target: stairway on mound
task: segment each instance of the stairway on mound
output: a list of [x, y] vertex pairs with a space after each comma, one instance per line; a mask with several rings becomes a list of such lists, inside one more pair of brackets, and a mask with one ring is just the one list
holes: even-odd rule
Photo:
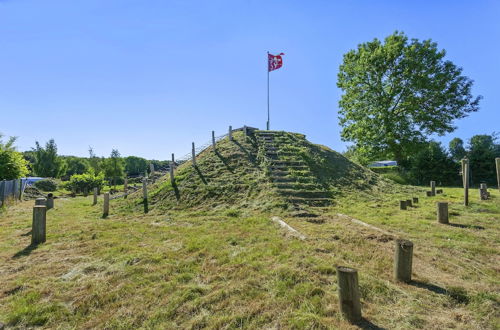
[[323, 189], [307, 164], [301, 157], [299, 153], [288, 150], [284, 147], [293, 143], [293, 140], [287, 136], [291, 133], [272, 131], [257, 131], [255, 134], [260, 147], [263, 148], [264, 153], [269, 163], [269, 172], [271, 179], [279, 194], [295, 206], [299, 210], [301, 205], [306, 205], [318, 207], [331, 205], [331, 193]]

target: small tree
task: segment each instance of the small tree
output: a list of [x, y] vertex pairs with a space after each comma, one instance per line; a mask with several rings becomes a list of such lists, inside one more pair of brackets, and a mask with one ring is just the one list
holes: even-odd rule
[[395, 32], [382, 42], [378, 39], [358, 45], [357, 50], [352, 50], [345, 54], [339, 70], [337, 86], [344, 91], [340, 101], [339, 120], [342, 129], [341, 136], [344, 141], [354, 141], [357, 152], [363, 152], [369, 155], [384, 153], [389, 157], [393, 157], [400, 165], [427, 140], [427, 136], [436, 133], [440, 135], [454, 131], [453, 120], [466, 117], [470, 112], [478, 111], [480, 98], [471, 95], [472, 80], [462, 74], [462, 69], [445, 59], [445, 51], [437, 49], [437, 44], [429, 40], [420, 41], [416, 39], [409, 40], [405, 33]]
[[41, 147], [37, 140], [36, 144], [36, 148], [33, 149], [35, 161], [33, 165], [33, 169], [36, 175], [43, 177], [47, 177], [58, 178], [65, 174], [66, 168], [66, 163], [57, 154], [57, 146], [54, 140], [52, 139], [46, 143], [45, 148]]
[[3, 135], [0, 132], [0, 180], [8, 180], [17, 179], [23, 177], [28, 174], [28, 169], [27, 167], [28, 163], [20, 152], [17, 152], [14, 146], [16, 139], [15, 137], [10, 137], [8, 141], [5, 144], [2, 140]]
[[99, 173], [103, 171], [103, 161], [101, 158], [97, 157], [95, 153], [94, 152], [92, 147], [89, 147], [89, 163], [90, 167], [94, 170], [95, 173]]
[[453, 138], [449, 143], [449, 149], [451, 156], [454, 161], [458, 162], [466, 156], [466, 149], [465, 151], [463, 140], [459, 138]]
[[104, 185], [104, 172], [96, 175], [91, 168], [87, 173], [81, 174], [77, 174], [73, 175], [70, 179], [64, 186], [74, 194], [85, 192], [86, 193], [90, 192], [93, 188], [97, 188], [101, 189]]
[[105, 175], [115, 188], [118, 181], [116, 180], [123, 178], [124, 171], [124, 167], [123, 160], [120, 155], [119, 150], [113, 149], [108, 159], [106, 159], [105, 166]]

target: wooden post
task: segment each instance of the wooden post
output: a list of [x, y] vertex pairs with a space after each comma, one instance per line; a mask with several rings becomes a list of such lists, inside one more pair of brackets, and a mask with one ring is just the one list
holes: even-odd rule
[[497, 179], [498, 188], [500, 191], [500, 158], [495, 158], [496, 167]]
[[147, 181], [145, 180], [143, 180], [143, 199], [144, 209], [144, 213], [148, 213], [148, 198], [147, 185]]
[[436, 181], [430, 181], [431, 193], [432, 196], [435, 196], [436, 195], [435, 182]]
[[196, 143], [192, 142], [192, 165], [195, 166], [196, 166], [196, 157], [195, 148], [195, 144]]
[[407, 202], [406, 203], [407, 207], [412, 207], [413, 205], [412, 206], [412, 201], [413, 200], [409, 199], [405, 201]]
[[33, 209], [32, 230], [32, 237], [31, 244], [34, 245], [45, 242], [46, 240], [46, 206], [42, 205], [35, 205]]
[[215, 137], [215, 133], [216, 132], [212, 131], [212, 145], [215, 152], [216, 144]]
[[109, 192], [105, 193], [104, 194], [103, 213], [103, 218], [106, 218], [109, 214], [109, 206], [110, 196]]
[[406, 210], [407, 208], [406, 200], [400, 200], [400, 210]]
[[127, 197], [128, 191], [128, 179], [129, 178], [125, 177], [124, 182], [124, 199], [128, 198]]
[[247, 126], [245, 124], [243, 128], [244, 131], [244, 135], [247, 136], [248, 134]]
[[35, 206], [39, 205], [46, 206], [46, 198], [36, 198], [35, 202]]
[[175, 162], [175, 156], [173, 152], [171, 155], [171, 166], [175, 167], [174, 168], [176, 167]]
[[418, 204], [419, 200], [419, 198], [417, 197], [413, 197], [413, 204]]
[[488, 198], [487, 186], [486, 183], [482, 183], [481, 182], [479, 191], [480, 195], [480, 200], [487, 200]]
[[53, 208], [54, 206], [54, 197], [52, 193], [49, 193], [47, 198], [46, 203], [47, 211]]
[[170, 179], [172, 186], [174, 183], [174, 170], [173, 166], [170, 166], [169, 171], [170, 175]]
[[426, 195], [427, 197], [431, 197], [432, 195], [432, 191], [426, 191]]
[[349, 322], [354, 323], [361, 320], [361, 311], [360, 296], [358, 284], [358, 275], [356, 269], [338, 266], [337, 269], [338, 289], [340, 310], [342, 314]]
[[228, 134], [229, 138], [230, 142], [231, 141], [233, 140], [232, 131], [232, 126], [229, 126]]
[[98, 192], [98, 188], [96, 186], [93, 190], [93, 204], [91, 205], [96, 205], [97, 203]]
[[150, 163], [150, 175], [152, 178], [155, 171], [154, 164], [152, 163]]
[[449, 223], [448, 208], [448, 203], [446, 202], [437, 202], [437, 219], [439, 223], [447, 224]]
[[465, 158], [461, 160], [462, 166], [463, 183], [464, 189], [464, 205], [467, 206], [469, 205], [469, 177], [470, 173], [469, 160]]
[[405, 282], [407, 283], [411, 281], [412, 266], [413, 244], [411, 241], [402, 239], [397, 239], [395, 245], [394, 273], [395, 280]]

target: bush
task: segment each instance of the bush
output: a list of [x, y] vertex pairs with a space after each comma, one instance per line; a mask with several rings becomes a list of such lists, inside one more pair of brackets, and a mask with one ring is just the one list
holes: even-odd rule
[[34, 185], [37, 189], [48, 192], [52, 192], [56, 190], [57, 190], [58, 184], [54, 179], [48, 178], [46, 179], [45, 179], [35, 182]]
[[96, 188], [100, 189], [104, 186], [105, 182], [103, 173], [97, 175], [92, 171], [82, 174], [76, 174], [71, 176], [69, 181], [65, 185], [66, 188], [75, 194], [78, 193], [89, 192]]

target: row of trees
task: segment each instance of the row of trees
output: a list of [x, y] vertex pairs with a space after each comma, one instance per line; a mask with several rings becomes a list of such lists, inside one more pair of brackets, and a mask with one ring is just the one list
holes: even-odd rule
[[4, 179], [11, 180], [29, 175], [42, 177], [59, 178], [64, 180], [68, 180], [75, 175], [91, 174], [97, 176], [101, 175], [114, 185], [121, 183], [125, 175], [130, 176], [139, 176], [150, 170], [150, 163], [154, 164], [155, 169], [168, 169], [169, 161], [147, 160], [143, 158], [134, 156], [122, 157], [117, 149], [113, 149], [109, 157], [100, 157], [96, 156], [92, 148], [89, 149], [89, 157], [63, 156], [58, 155], [57, 145], [53, 139], [49, 140], [43, 147], [38, 141], [32, 150], [21, 153], [17, 151], [14, 145], [16, 139], [12, 137], [3, 143], [3, 135], [0, 134], [0, 179]]

